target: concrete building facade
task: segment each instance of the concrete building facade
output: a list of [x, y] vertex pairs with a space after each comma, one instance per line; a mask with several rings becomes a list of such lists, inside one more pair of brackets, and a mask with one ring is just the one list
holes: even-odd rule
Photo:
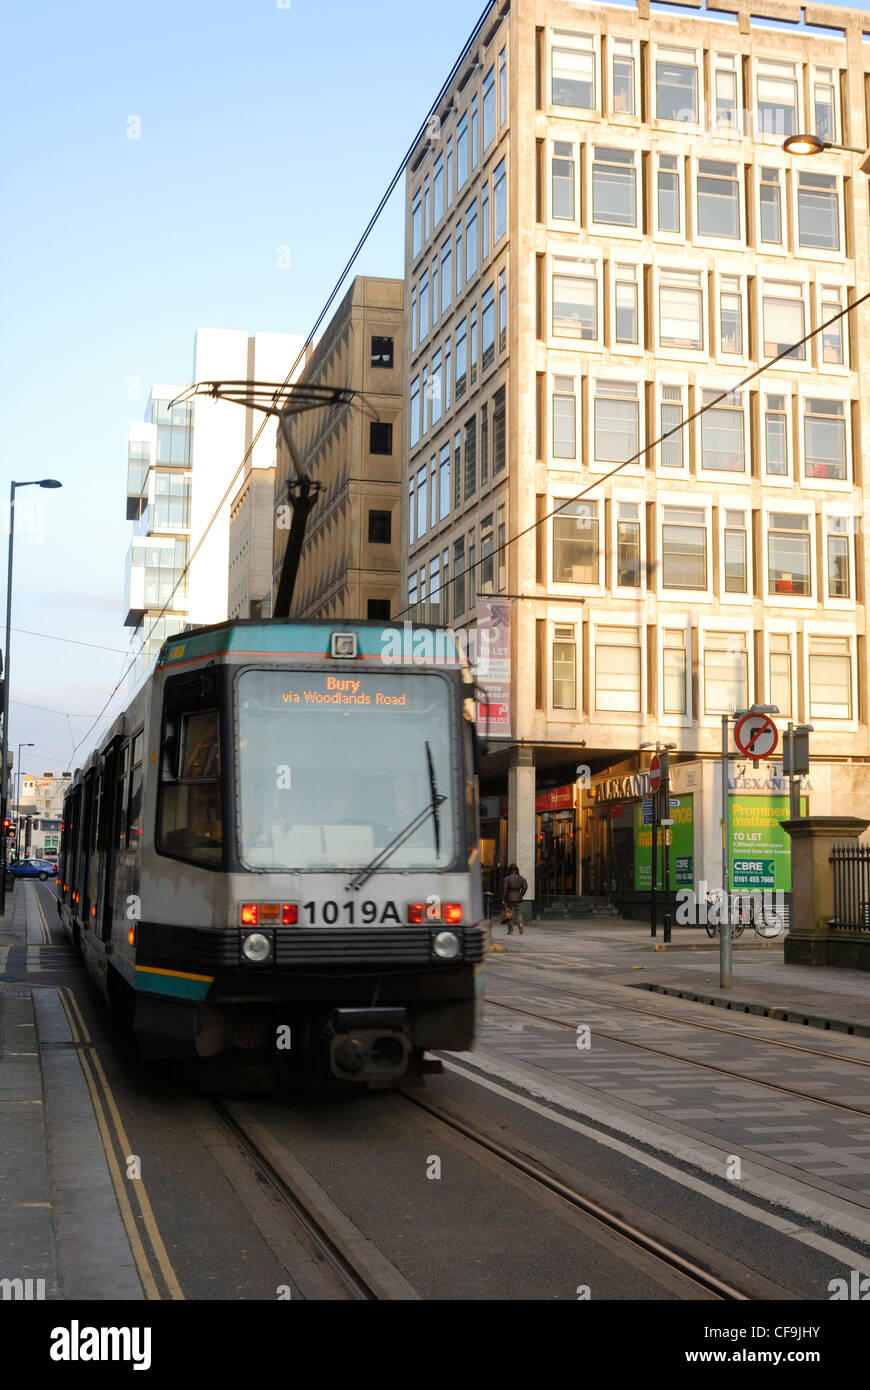
[[[389, 619], [398, 607], [400, 567], [403, 285], [401, 280], [356, 276], [299, 379], [304, 384], [348, 388], [357, 393], [349, 404], [308, 410], [290, 418], [290, 433], [302, 469], [323, 487], [309, 518], [291, 612], [293, 618], [335, 617]], [[290, 522], [286, 485], [293, 471], [287, 444], [279, 433], [275, 474], [275, 523], [272, 573], [274, 597], [285, 553]]]
[[[748, 382], [743, 380], [870, 289], [867, 182], [858, 156], [831, 149], [803, 160], [782, 151], [784, 137], [808, 129], [829, 141], [866, 148], [870, 59], [861, 11], [730, 0], [717, 15], [549, 0], [494, 4], [408, 167], [406, 240], [403, 610], [472, 631], [498, 618], [505, 662], [484, 775], [484, 865], [516, 860], [538, 894], [606, 893], [630, 910], [650, 881], [650, 835], [645, 812], [649, 740], [675, 744], [671, 888], [722, 881], [719, 766], [722, 715], [756, 702], [778, 706], [777, 720], [812, 723], [813, 768], [803, 790], [814, 813], [870, 814], [866, 630], [870, 339], [859, 315], [847, 315]], [[763, 887], [788, 887], [778, 821], [789, 814], [777, 755], [767, 765], [733, 764], [728, 838], [732, 866], [757, 852], [765, 862]]]

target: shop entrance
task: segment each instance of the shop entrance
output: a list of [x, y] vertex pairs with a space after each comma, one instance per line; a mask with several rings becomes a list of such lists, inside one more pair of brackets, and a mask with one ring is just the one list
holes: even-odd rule
[[576, 892], [575, 812], [573, 808], [538, 813], [536, 817], [536, 842], [535, 899], [544, 903], [555, 898], [574, 896]]

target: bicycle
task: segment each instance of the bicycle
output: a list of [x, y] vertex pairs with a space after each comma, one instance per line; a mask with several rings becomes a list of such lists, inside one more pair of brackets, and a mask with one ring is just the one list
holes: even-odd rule
[[[774, 908], [769, 908], [759, 901], [759, 895], [754, 893], [744, 894], [731, 895], [728, 911], [735, 941], [741, 937], [747, 925], [759, 936], [765, 939], [775, 939], [785, 931], [784, 916]], [[720, 910], [721, 894], [708, 894], [706, 899], [707, 913], [705, 929], [709, 938], [714, 938], [720, 929], [720, 922], [709, 922], [710, 907], [715, 907], [717, 917]]]

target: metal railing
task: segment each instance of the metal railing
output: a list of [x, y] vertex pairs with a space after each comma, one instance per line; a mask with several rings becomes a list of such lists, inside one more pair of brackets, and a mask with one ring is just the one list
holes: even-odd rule
[[833, 846], [829, 861], [832, 867], [834, 911], [832, 922], [833, 928], [870, 931], [870, 846], [853, 843]]

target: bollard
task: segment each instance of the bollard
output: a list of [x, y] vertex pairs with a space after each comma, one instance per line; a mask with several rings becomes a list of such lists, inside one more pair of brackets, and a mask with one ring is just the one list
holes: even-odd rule
[[666, 913], [663, 918], [664, 936], [664, 943], [670, 943], [671, 939], [672, 915]]

